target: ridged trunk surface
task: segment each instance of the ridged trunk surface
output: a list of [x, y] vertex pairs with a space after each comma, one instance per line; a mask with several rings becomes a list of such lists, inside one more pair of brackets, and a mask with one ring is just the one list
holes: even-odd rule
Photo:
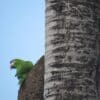
[[46, 0], [46, 46], [45, 63], [44, 90], [44, 100], [100, 100], [100, 66], [99, 62], [100, 58], [100, 52], [99, 54], [100, 48], [100, 39], [99, 41], [100, 35], [100, 6], [100, 0]]

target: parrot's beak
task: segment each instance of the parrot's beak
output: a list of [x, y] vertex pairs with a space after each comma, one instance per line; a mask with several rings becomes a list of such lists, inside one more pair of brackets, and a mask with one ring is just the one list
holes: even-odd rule
[[10, 63], [10, 69], [14, 69], [15, 68], [13, 63]]
[[10, 69], [14, 68], [13, 67], [10, 63]]

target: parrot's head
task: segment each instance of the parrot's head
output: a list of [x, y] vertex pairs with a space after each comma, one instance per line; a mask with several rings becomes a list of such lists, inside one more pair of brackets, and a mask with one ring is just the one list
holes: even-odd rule
[[18, 59], [14, 59], [10, 61], [10, 68], [12, 69], [16, 69], [18, 65], [19, 66], [23, 61], [23, 60]]

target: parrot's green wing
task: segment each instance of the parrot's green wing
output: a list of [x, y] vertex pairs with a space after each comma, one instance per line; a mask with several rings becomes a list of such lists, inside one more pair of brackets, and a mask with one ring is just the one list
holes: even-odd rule
[[24, 74], [20, 76], [22, 77], [19, 78], [19, 80], [18, 84], [21, 85], [22, 85], [22, 84], [25, 80], [27, 76], [28, 75]]
[[28, 74], [31, 70], [33, 66], [32, 62], [28, 61], [25, 61], [23, 65], [23, 67], [21, 67], [19, 77], [19, 84], [21, 85], [25, 80]]

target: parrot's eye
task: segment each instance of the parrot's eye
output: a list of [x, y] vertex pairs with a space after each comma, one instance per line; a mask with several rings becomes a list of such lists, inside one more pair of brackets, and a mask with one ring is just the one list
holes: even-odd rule
[[10, 61], [10, 64], [15, 63], [15, 59], [14, 59]]
[[10, 64], [11, 66], [14, 65], [14, 62], [11, 62]]

